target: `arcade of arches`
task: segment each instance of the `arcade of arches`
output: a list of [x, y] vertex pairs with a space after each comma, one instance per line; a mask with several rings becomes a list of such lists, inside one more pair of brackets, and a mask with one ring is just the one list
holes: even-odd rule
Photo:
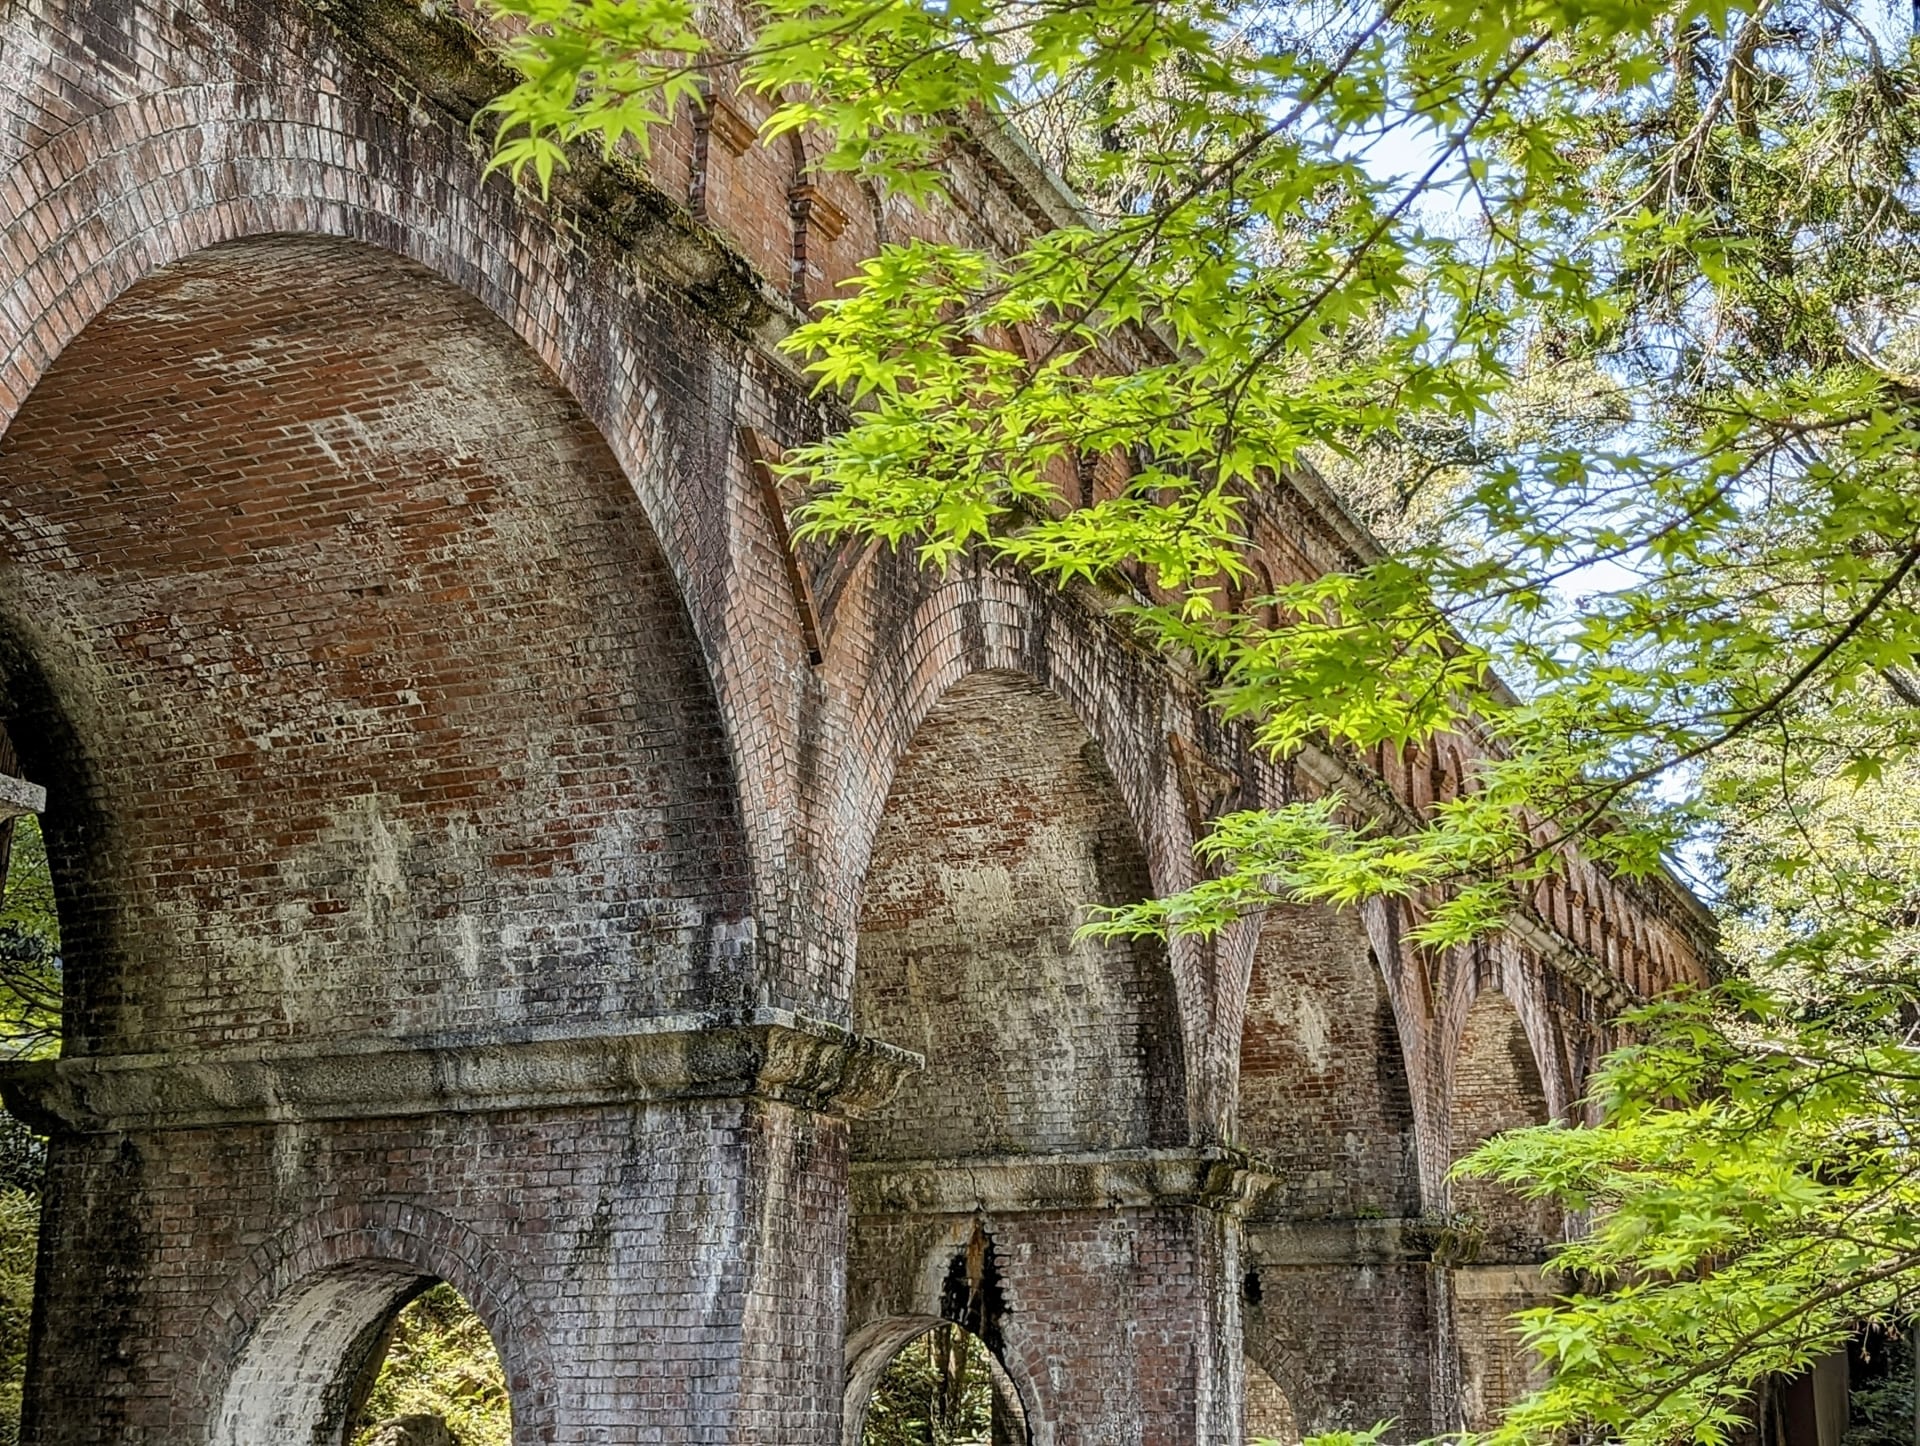
[[[1566, 1109], [1618, 1003], [1696, 968], [1706, 936], [1686, 900], [1590, 877], [1541, 902], [1532, 938], [1459, 959], [1412, 949], [1403, 912], [1279, 908], [1204, 942], [1100, 944], [1077, 933], [1087, 910], [1181, 887], [1208, 816], [1306, 789], [1216, 725], [1192, 679], [1136, 650], [1095, 592], [1060, 593], [971, 560], [934, 574], [888, 552], [791, 544], [782, 496], [754, 463], [833, 422], [770, 349], [794, 296], [822, 295], [888, 215], [824, 177], [760, 205], [763, 157], [715, 109], [658, 163], [704, 167], [671, 198], [613, 170], [544, 207], [481, 175], [469, 138], [474, 40], [438, 10], [371, 0], [359, 22], [297, 0], [37, 0], [0, 24], [0, 814], [41, 813], [61, 922], [64, 1034], [60, 1057], [0, 1071], [8, 1105], [50, 1139], [22, 1438], [42, 1445], [343, 1443], [378, 1410], [406, 1416], [422, 1321], [468, 1333], [493, 1415], [447, 1423], [464, 1446], [572, 1444], [1223, 1446], [1393, 1418], [1408, 1439], [1482, 1418], [1527, 1381], [1503, 1315], [1542, 1290], [1538, 1261], [1561, 1226], [1499, 1192], [1447, 1191], [1447, 1163], [1489, 1132]], [[1259, 521], [1263, 566], [1341, 564], [1345, 525], [1302, 497]], [[1027, 225], [1017, 156], [959, 155], [983, 226]], [[1422, 807], [1439, 767], [1382, 764], [1382, 784]], [[1440, 1216], [1479, 1242], [1473, 1258], [1435, 1258]]]

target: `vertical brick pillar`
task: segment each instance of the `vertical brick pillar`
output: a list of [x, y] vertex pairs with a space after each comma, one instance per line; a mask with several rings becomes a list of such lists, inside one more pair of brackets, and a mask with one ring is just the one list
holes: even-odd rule
[[1503, 1409], [1545, 1382], [1541, 1359], [1523, 1345], [1512, 1318], [1517, 1312], [1548, 1304], [1553, 1297], [1539, 1265], [1530, 1263], [1468, 1265], [1446, 1271], [1450, 1341], [1453, 1366], [1450, 1427], [1477, 1430], [1489, 1428]]
[[1236, 1160], [1217, 1151], [1143, 1150], [1097, 1155], [980, 1159], [958, 1166], [876, 1163], [853, 1167], [855, 1213], [849, 1283], [852, 1390], [868, 1389], [886, 1358], [918, 1330], [944, 1319], [972, 1329], [1008, 1371], [1024, 1407], [1033, 1446], [1220, 1446], [1239, 1440], [1241, 1368]]
[[1240, 1368], [1236, 1230], [1228, 1216], [1202, 1205], [1164, 1208], [1049, 1212], [1011, 1216], [997, 1225], [996, 1254], [1003, 1259], [1004, 1290], [1016, 1308], [1003, 1328], [1012, 1365], [1035, 1387], [1034, 1446], [1181, 1446], [1185, 1443], [1229, 1443], [1239, 1440]]
[[1386, 1439], [1396, 1443], [1426, 1440], [1444, 1426], [1447, 1412], [1436, 1409], [1444, 1355], [1445, 1296], [1436, 1294], [1442, 1272], [1429, 1262], [1430, 1235], [1416, 1219], [1329, 1219], [1255, 1220], [1246, 1226], [1241, 1287], [1246, 1358], [1272, 1378], [1299, 1430], [1306, 1435], [1392, 1422]]

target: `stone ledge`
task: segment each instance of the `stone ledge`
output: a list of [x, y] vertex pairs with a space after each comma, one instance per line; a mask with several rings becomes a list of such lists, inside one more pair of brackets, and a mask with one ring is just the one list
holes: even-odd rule
[[850, 1170], [854, 1215], [1009, 1213], [1188, 1206], [1227, 1211], [1240, 1211], [1272, 1182], [1264, 1167], [1253, 1157], [1226, 1147], [1195, 1149], [1139, 1149], [1052, 1155], [978, 1157], [957, 1159], [856, 1162]]
[[1532, 1303], [1553, 1292], [1554, 1285], [1541, 1265], [1504, 1264], [1500, 1265], [1470, 1265], [1455, 1268], [1450, 1274], [1452, 1294], [1459, 1300], [1521, 1301]]
[[30, 814], [35, 815], [45, 812], [46, 792], [44, 788], [16, 777], [0, 774], [0, 821]]
[[1261, 1267], [1307, 1267], [1333, 1265], [1412, 1263], [1429, 1261], [1433, 1254], [1434, 1227], [1431, 1221], [1412, 1218], [1339, 1218], [1250, 1222], [1246, 1228], [1243, 1254], [1249, 1263]]
[[1243, 1254], [1249, 1263], [1261, 1268], [1301, 1268], [1403, 1264], [1442, 1264], [1452, 1277], [1540, 1273], [1545, 1255], [1495, 1253], [1468, 1261], [1446, 1259], [1446, 1224], [1431, 1218], [1413, 1217], [1371, 1218], [1337, 1217], [1313, 1219], [1255, 1219], [1245, 1225]]
[[443, 1043], [359, 1040], [170, 1055], [119, 1055], [17, 1063], [0, 1067], [0, 1095], [13, 1113], [44, 1133], [95, 1133], [559, 1108], [698, 1098], [755, 1097], [817, 1111], [855, 1115], [880, 1107], [922, 1062], [919, 1056], [827, 1023], [783, 1011], [761, 1010], [736, 1021], [685, 1015], [652, 1020], [622, 1034]]

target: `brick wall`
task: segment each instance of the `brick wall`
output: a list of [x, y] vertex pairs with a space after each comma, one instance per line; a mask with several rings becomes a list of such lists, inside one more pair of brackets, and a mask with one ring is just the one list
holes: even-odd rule
[[[1455, 1051], [1451, 1078], [1452, 1144], [1454, 1159], [1462, 1158], [1494, 1133], [1546, 1123], [1551, 1117], [1532, 1046], [1514, 1005], [1497, 989], [1480, 992], [1467, 1014]], [[1479, 1254], [1489, 1260], [1537, 1260], [1547, 1245], [1561, 1237], [1559, 1213], [1544, 1205], [1524, 1200], [1511, 1189], [1492, 1181], [1462, 1180], [1451, 1183], [1453, 1210], [1471, 1217], [1483, 1239]]]
[[[1240, 1428], [1239, 1360], [1223, 1355], [1238, 1326], [1237, 1304], [1214, 1283], [1234, 1268], [1238, 1255], [1219, 1215], [1209, 1210], [1022, 1209], [971, 1216], [863, 1216], [852, 1238], [848, 1323], [857, 1341], [879, 1324], [944, 1315], [972, 1326], [1003, 1365], [1022, 1396], [1034, 1446], [1105, 1446], [1116, 1441], [1154, 1446], [1227, 1439]], [[977, 1232], [984, 1245], [984, 1289], [970, 1312], [965, 1289], [968, 1249]]]
[[[1489, 1427], [1501, 1408], [1544, 1380], [1541, 1361], [1523, 1346], [1510, 1322], [1515, 1312], [1542, 1304], [1553, 1294], [1538, 1265], [1565, 1230], [1562, 1214], [1548, 1203], [1526, 1201], [1513, 1189], [1493, 1181], [1464, 1180], [1451, 1183], [1451, 1204], [1471, 1243], [1472, 1262], [1448, 1273], [1447, 1294], [1459, 1364], [1457, 1419], [1470, 1430]], [[1513, 1003], [1498, 989], [1486, 988], [1474, 998], [1456, 1046], [1452, 1070], [1452, 1140], [1456, 1159], [1500, 1131], [1546, 1123], [1551, 1116], [1532, 1043]]]
[[1291, 1446], [1301, 1440], [1301, 1434], [1290, 1403], [1277, 1383], [1261, 1366], [1249, 1361], [1245, 1364], [1246, 1384], [1243, 1435], [1249, 1439], [1270, 1440]]
[[50, 1167], [42, 1274], [26, 1439], [69, 1443], [204, 1442], [233, 1446], [302, 1438], [324, 1417], [299, 1382], [332, 1383], [350, 1362], [345, 1345], [397, 1305], [396, 1294], [421, 1276], [448, 1279], [490, 1327], [511, 1384], [516, 1442], [753, 1442], [765, 1446], [830, 1439], [837, 1428], [839, 1340], [814, 1328], [820, 1304], [843, 1289], [844, 1245], [816, 1193], [844, 1169], [844, 1134], [778, 1108], [713, 1102], [548, 1113], [446, 1114], [435, 1119], [92, 1137], [56, 1145]]
[[1240, 1036], [1239, 1140], [1278, 1167], [1279, 1185], [1262, 1203], [1262, 1211], [1281, 1214], [1395, 1217], [1419, 1214], [1412, 1099], [1391, 1002], [1363, 924], [1354, 912], [1304, 906], [1269, 909], [1263, 921]]
[[1391, 1420], [1390, 1442], [1416, 1442], [1428, 1439], [1436, 1428], [1433, 1394], [1437, 1331], [1430, 1267], [1419, 1261], [1380, 1261], [1359, 1269], [1337, 1261], [1276, 1263], [1260, 1267], [1251, 1281], [1243, 1282], [1246, 1356], [1275, 1382], [1288, 1401], [1295, 1423], [1303, 1434], [1365, 1428]]

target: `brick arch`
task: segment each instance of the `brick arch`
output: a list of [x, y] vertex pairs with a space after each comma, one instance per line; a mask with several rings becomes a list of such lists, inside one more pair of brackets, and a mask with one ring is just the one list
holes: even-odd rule
[[[829, 894], [849, 916], [856, 912], [880, 820], [901, 760], [925, 721], [951, 689], [978, 672], [1001, 672], [1023, 676], [1061, 700], [1104, 753], [1137, 834], [1145, 846], [1156, 893], [1182, 888], [1192, 879], [1191, 834], [1177, 806], [1165, 738], [1156, 729], [1169, 709], [1163, 684], [1093, 619], [1077, 615], [1076, 603], [1052, 588], [1008, 570], [971, 561], [957, 565], [929, 585], [922, 576], [893, 576], [877, 584], [915, 594], [910, 617], [874, 623], [885, 644], [865, 675], [849, 679], [858, 693], [847, 719], [845, 755], [859, 764], [845, 768], [833, 811], [847, 823], [836, 834], [837, 853], [825, 861]], [[915, 567], [910, 560], [892, 559], [894, 570]]]
[[1257, 1439], [1278, 1441], [1283, 1446], [1294, 1446], [1301, 1440], [1301, 1432], [1291, 1399], [1273, 1375], [1250, 1357], [1244, 1363], [1245, 1378], [1243, 1426], [1244, 1438], [1249, 1441]]
[[1444, 1199], [1448, 1135], [1444, 1096], [1443, 1028], [1439, 1022], [1433, 982], [1420, 951], [1407, 940], [1412, 910], [1403, 900], [1380, 898], [1360, 905], [1360, 914], [1394, 1012], [1412, 1096], [1418, 1174], [1423, 1207], [1438, 1209]]
[[1539, 1080], [1548, 1118], [1566, 1118], [1572, 1107], [1576, 1090], [1562, 1066], [1561, 1027], [1548, 996], [1546, 971], [1513, 938], [1503, 933], [1448, 952], [1441, 965], [1442, 991], [1436, 1033], [1450, 1077], [1472, 1009], [1483, 994], [1496, 991], [1511, 1008], [1523, 1034]]
[[[1449, 1210], [1464, 1227], [1457, 1250], [1463, 1263], [1447, 1272], [1446, 1293], [1457, 1359], [1456, 1398], [1449, 1411], [1470, 1431], [1488, 1430], [1502, 1408], [1544, 1382], [1542, 1359], [1523, 1345], [1511, 1322], [1515, 1312], [1542, 1304], [1554, 1293], [1540, 1266], [1567, 1231], [1568, 1219], [1549, 1201], [1530, 1200], [1495, 1180], [1475, 1179], [1448, 1182]], [[1505, 944], [1471, 950], [1474, 965], [1469, 1007], [1454, 1016], [1447, 1061], [1450, 1157], [1458, 1159], [1487, 1137], [1504, 1130], [1547, 1123], [1553, 1114], [1548, 1073], [1538, 1047], [1540, 1001], [1518, 948]]]
[[508, 1381], [515, 1443], [551, 1442], [557, 1437], [553, 1354], [539, 1309], [519, 1279], [482, 1238], [451, 1217], [415, 1203], [369, 1200], [311, 1215], [251, 1251], [230, 1285], [213, 1303], [197, 1336], [198, 1362], [186, 1365], [207, 1408], [207, 1438], [213, 1446], [254, 1446], [259, 1440], [296, 1440], [285, 1431], [321, 1425], [327, 1408], [341, 1409], [337, 1398], [369, 1335], [427, 1283], [443, 1280], [458, 1292], [488, 1329]]
[[[1543, 1071], [1522, 1011], [1495, 981], [1474, 990], [1470, 1006], [1458, 1019], [1448, 1053], [1449, 1155], [1457, 1161], [1490, 1136], [1511, 1129], [1548, 1123], [1553, 1114]], [[1492, 1258], [1532, 1259], [1561, 1237], [1564, 1226], [1559, 1212], [1548, 1203], [1529, 1201], [1496, 1181], [1452, 1181], [1449, 1197], [1453, 1209], [1477, 1216], [1482, 1252]]]
[[[375, 248], [312, 236], [258, 238], [200, 250], [122, 292], [50, 367], [0, 443], [0, 474], [10, 482], [0, 623], [44, 667], [84, 757], [58, 763], [90, 783], [64, 791], [105, 823], [69, 918], [68, 1037], [78, 1053], [175, 1049], [353, 1032], [396, 1035], [673, 1011], [727, 987], [714, 946], [749, 910], [739, 809], [709, 675], [659, 545], [601, 435], [482, 307], [432, 273]], [[78, 838], [63, 796], [53, 834]]]
[[[839, 729], [839, 788], [823, 806], [834, 820], [817, 860], [833, 936], [854, 936], [876, 836], [900, 761], [925, 720], [949, 690], [976, 672], [995, 671], [1023, 676], [1063, 702], [1101, 750], [1147, 860], [1153, 895], [1167, 894], [1194, 882], [1193, 838], [1163, 729], [1185, 710], [1160, 676], [1070, 595], [1008, 569], [969, 559], [934, 577], [907, 556], [878, 556], [868, 563], [867, 594], [900, 611], [867, 621], [880, 645], [874, 653], [841, 665], [848, 699]], [[1238, 933], [1221, 942], [1176, 938], [1168, 951], [1183, 1034], [1192, 1112], [1197, 1121], [1215, 1120], [1225, 1108], [1211, 954], [1230, 948]], [[851, 1007], [855, 958], [849, 949], [838, 960], [829, 993]]]
[[[796, 622], [778, 605], [753, 618], [754, 646], [730, 645], [739, 601], [783, 596], [776, 562], [738, 548], [728, 477], [734, 416], [698, 414], [699, 435], [662, 439], [660, 391], [633, 369], [634, 348], [654, 339], [682, 354], [703, 342], [685, 333], [686, 317], [620, 258], [595, 253], [593, 245], [496, 176], [485, 180], [472, 138], [443, 118], [438, 134], [407, 139], [422, 117], [375, 87], [335, 93], [254, 84], [208, 83], [137, 96], [81, 119], [0, 179], [0, 207], [22, 262], [0, 315], [0, 433], [71, 339], [128, 287], [175, 261], [221, 243], [274, 234], [327, 235], [380, 247], [428, 268], [476, 298], [526, 344], [601, 430], [646, 513], [690, 608], [695, 633], [710, 658], [740, 788], [753, 796], [749, 819], [776, 815], [784, 760], [754, 751], [766, 732], [749, 721], [773, 686], [761, 674], [805, 653]], [[676, 232], [654, 243], [672, 249], [678, 274], [714, 302], [710, 345], [721, 370], [740, 367], [740, 341], [725, 328], [748, 321], [756, 292], [742, 266], [713, 248], [703, 255]], [[780, 844], [756, 829], [749, 836], [756, 874], [780, 870]], [[642, 316], [646, 336], [608, 335], [608, 316]], [[732, 373], [717, 377], [706, 393], [744, 386]]]
[[957, 681], [922, 720], [894, 775], [863, 894], [852, 1005], [854, 1030], [921, 1053], [928, 1063], [883, 1108], [852, 1126], [856, 1159], [950, 1158], [1175, 1145], [1186, 1141], [1186, 1040], [1166, 950], [1158, 940], [1091, 942], [1075, 937], [1081, 905], [1131, 903], [1152, 889], [1145, 855], [1102, 751], [1062, 698], [1021, 672], [982, 668]]
[[[1246, 1365], [1261, 1370], [1285, 1399], [1297, 1425], [1319, 1430], [1324, 1424], [1319, 1418], [1324, 1413], [1313, 1389], [1314, 1375], [1308, 1343], [1299, 1338], [1297, 1325], [1282, 1310], [1249, 1305], [1243, 1309], [1242, 1340]], [[1243, 1384], [1243, 1412], [1248, 1388]]]
[[1239, 1014], [1238, 1141], [1278, 1167], [1281, 1183], [1264, 1208], [1309, 1215], [1411, 1216], [1420, 1211], [1416, 1099], [1396, 1006], [1361, 912], [1329, 905], [1282, 903], [1264, 911]]

